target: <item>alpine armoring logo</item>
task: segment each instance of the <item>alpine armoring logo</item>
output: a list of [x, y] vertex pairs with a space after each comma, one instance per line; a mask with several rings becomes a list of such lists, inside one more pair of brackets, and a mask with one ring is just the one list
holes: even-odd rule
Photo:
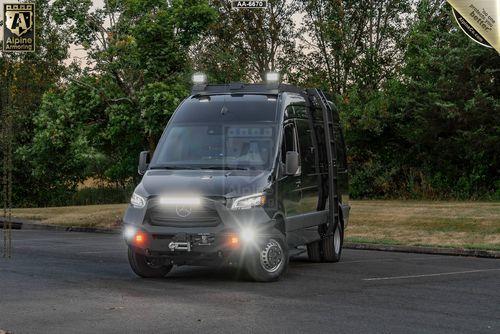
[[4, 15], [3, 20], [4, 24], [3, 29], [4, 36], [3, 41], [3, 51], [7, 52], [24, 51], [35, 51], [35, 12], [34, 14], [35, 5], [28, 3], [17, 3], [15, 4], [4, 4]]

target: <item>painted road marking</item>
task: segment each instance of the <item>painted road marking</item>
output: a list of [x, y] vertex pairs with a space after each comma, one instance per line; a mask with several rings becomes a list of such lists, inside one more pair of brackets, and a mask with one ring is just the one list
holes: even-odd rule
[[384, 280], [405, 279], [413, 278], [430, 277], [439, 276], [454, 275], [467, 274], [472, 273], [487, 272], [496, 271], [500, 271], [500, 268], [496, 268], [494, 269], [490, 269], [472, 270], [466, 271], [450, 272], [440, 273], [430, 274], [412, 275], [402, 276], [384, 277], [366, 278], [362, 280], [364, 281], [373, 281]]
[[341, 261], [335, 264], [337, 265], [342, 264], [355, 263], [376, 262], [399, 262], [403, 260], [405, 261], [412, 260], [442, 260], [446, 259], [447, 260], [451, 257], [438, 256], [440, 257], [425, 255], [427, 256], [412, 257], [401, 259], [403, 258], [390, 258], [362, 260]]
[[114, 249], [116, 250], [111, 250], [93, 251], [89, 251], [79, 252], [79, 254], [92, 254], [109, 253], [125, 253], [123, 252], [127, 250], [118, 250]]

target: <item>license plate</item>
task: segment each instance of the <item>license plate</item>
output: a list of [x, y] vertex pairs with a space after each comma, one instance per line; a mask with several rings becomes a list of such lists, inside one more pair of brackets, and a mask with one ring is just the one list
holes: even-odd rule
[[168, 248], [172, 251], [185, 251], [190, 252], [191, 250], [191, 243], [189, 242], [170, 242]]

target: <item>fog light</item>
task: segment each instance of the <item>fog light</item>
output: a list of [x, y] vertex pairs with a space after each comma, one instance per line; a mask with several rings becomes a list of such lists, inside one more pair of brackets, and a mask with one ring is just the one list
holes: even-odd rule
[[244, 227], [240, 232], [241, 239], [246, 243], [250, 243], [255, 241], [256, 235], [256, 233], [254, 229], [250, 227]]
[[131, 240], [134, 236], [136, 233], [137, 229], [135, 227], [131, 226], [126, 226], [124, 229], [123, 234], [124, 238], [128, 240]]
[[240, 246], [240, 239], [237, 235], [231, 234], [229, 234], [226, 242], [228, 247], [234, 249], [238, 249]]
[[135, 238], [135, 242], [138, 243], [143, 243], [145, 238], [144, 238], [143, 234], [140, 233], [136, 235]]

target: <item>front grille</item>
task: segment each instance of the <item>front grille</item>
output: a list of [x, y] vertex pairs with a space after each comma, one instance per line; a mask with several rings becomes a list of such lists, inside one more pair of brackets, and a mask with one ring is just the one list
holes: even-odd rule
[[217, 226], [220, 222], [220, 218], [215, 208], [213, 203], [207, 201], [201, 205], [196, 207], [168, 205], [164, 206], [155, 201], [150, 203], [148, 211], [148, 218], [151, 225], [159, 226], [180, 227], [212, 227]]

